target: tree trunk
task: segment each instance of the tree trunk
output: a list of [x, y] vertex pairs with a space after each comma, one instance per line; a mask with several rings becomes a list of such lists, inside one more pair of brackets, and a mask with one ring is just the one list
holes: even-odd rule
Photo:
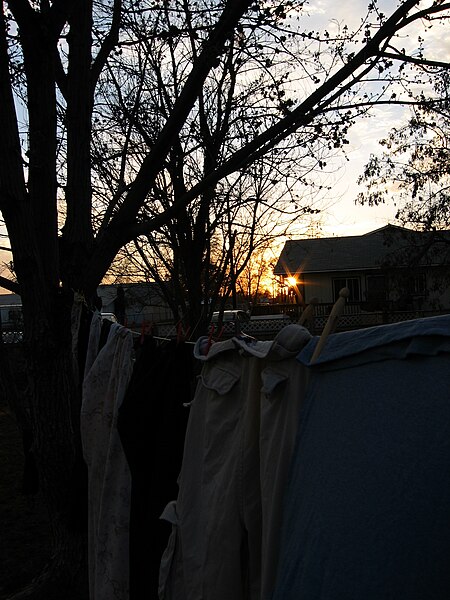
[[[26, 362], [31, 393], [31, 419], [33, 439], [33, 449], [38, 467], [39, 487], [48, 509], [51, 529], [52, 546], [49, 552], [50, 560], [43, 572], [26, 588], [14, 596], [14, 600], [29, 598], [40, 600], [63, 599], [83, 600], [88, 598], [86, 549], [87, 529], [87, 472], [82, 458], [79, 428], [80, 396], [80, 387], [74, 373], [70, 336], [70, 314], [68, 306], [60, 307], [62, 315], [54, 315], [56, 327], [48, 333], [34, 338], [26, 346]], [[34, 326], [35, 331], [42, 328]]]

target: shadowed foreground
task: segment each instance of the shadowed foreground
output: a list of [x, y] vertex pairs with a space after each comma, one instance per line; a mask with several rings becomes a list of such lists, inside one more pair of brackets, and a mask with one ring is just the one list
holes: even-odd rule
[[[0, 399], [0, 529], [1, 533], [0, 556], [0, 600], [6, 600], [25, 587], [40, 573], [48, 561], [50, 552], [50, 539], [46, 509], [39, 494], [31, 497], [22, 494], [22, 484], [24, 460], [21, 435], [14, 419], [2, 399]], [[87, 600], [84, 585], [82, 589], [67, 590], [66, 599]]]

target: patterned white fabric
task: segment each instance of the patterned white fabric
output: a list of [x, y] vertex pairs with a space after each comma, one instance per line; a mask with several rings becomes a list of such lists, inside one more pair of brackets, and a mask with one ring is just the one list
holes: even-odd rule
[[[132, 372], [132, 355], [133, 341], [131, 331], [117, 324], [112, 324], [106, 343], [87, 372], [83, 384], [83, 397], [81, 415], [81, 433], [84, 457], [88, 467], [88, 543], [90, 600], [127, 600], [129, 596], [129, 529], [131, 476], [117, 429], [118, 410], [123, 400]], [[92, 340], [97, 339], [97, 324], [94, 317]]]
[[235, 338], [213, 344], [206, 355], [202, 353], [203, 339], [198, 339], [193, 353], [203, 364], [200, 380], [191, 406], [176, 504], [170, 504], [161, 517], [172, 524], [172, 533], [161, 561], [159, 599], [168, 600], [270, 600], [275, 579], [282, 517], [282, 501], [299, 420], [299, 414], [303, 400], [307, 368], [300, 364], [296, 358], [301, 349], [310, 341], [311, 335], [304, 327], [292, 324], [285, 327], [272, 342]]
[[100, 312], [96, 310], [92, 317], [89, 334], [88, 344], [85, 363], [85, 379], [97, 357], [98, 351], [99, 341], [101, 332], [102, 318]]

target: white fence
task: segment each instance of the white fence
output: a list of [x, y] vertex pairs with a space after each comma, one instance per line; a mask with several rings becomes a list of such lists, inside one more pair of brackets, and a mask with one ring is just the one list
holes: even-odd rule
[[[444, 314], [449, 314], [450, 311], [417, 311], [375, 312], [358, 313], [351, 310], [340, 316], [336, 331], [344, 331], [365, 328], [383, 324], [392, 323]], [[275, 319], [252, 320], [238, 324], [241, 332], [261, 340], [269, 340], [274, 338], [279, 331], [289, 323], [295, 323], [296, 319], [289, 317], [282, 319]], [[319, 336], [328, 320], [329, 312], [325, 314], [316, 314], [310, 322], [306, 324], [311, 333]], [[161, 324], [157, 326], [157, 335], [171, 338], [176, 337], [176, 327], [172, 325]], [[235, 328], [235, 322], [224, 323], [223, 329], [220, 333], [220, 339], [227, 339], [239, 333]], [[217, 326], [213, 334], [217, 340]], [[330, 310], [332, 305], [328, 305]]]
[[[417, 311], [377, 312], [354, 312], [350, 307], [339, 319], [336, 331], [354, 330], [388, 323], [392, 323], [450, 313], [450, 311]], [[271, 318], [257, 319], [239, 323], [240, 331], [236, 327], [235, 322], [228, 322], [223, 325], [223, 329], [219, 332], [216, 324], [213, 334], [214, 338], [226, 339], [231, 337], [241, 332], [261, 340], [269, 340], [274, 338], [279, 331], [289, 323], [296, 323], [296, 318], [286, 316], [282, 318]], [[332, 305], [328, 305], [328, 312], [324, 311], [322, 305], [311, 321], [306, 324], [311, 333], [317, 335], [321, 333], [326, 323]], [[1, 333], [3, 343], [22, 343], [23, 334], [19, 327], [15, 328], [8, 324], [4, 323]], [[155, 335], [167, 338], [176, 338], [177, 330], [175, 324], [158, 323], [153, 331]]]

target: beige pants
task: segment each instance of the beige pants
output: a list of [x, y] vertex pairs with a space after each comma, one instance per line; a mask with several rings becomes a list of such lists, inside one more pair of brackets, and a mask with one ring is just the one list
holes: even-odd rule
[[167, 600], [257, 600], [270, 598], [276, 569], [281, 521], [282, 500], [297, 428], [299, 411], [304, 393], [305, 368], [294, 358], [311, 337], [303, 327], [291, 325], [281, 331], [273, 342], [256, 342], [249, 345], [237, 339], [214, 344], [206, 357], [198, 356], [204, 363], [189, 420], [177, 502], [168, 519], [174, 524], [173, 532], [161, 564], [160, 598]]

